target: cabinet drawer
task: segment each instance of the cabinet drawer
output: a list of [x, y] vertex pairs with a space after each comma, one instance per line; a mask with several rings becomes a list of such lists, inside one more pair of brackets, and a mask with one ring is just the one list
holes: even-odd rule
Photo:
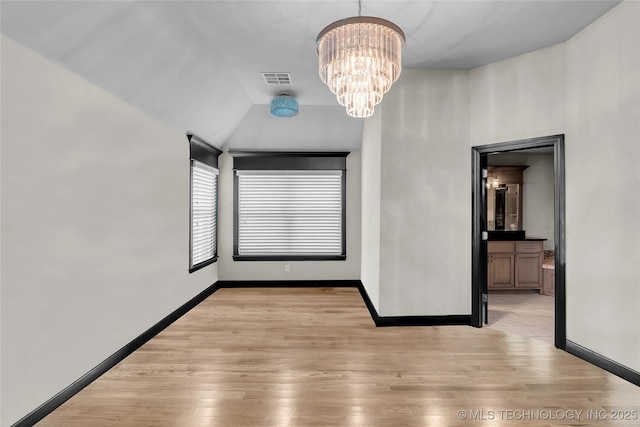
[[512, 253], [514, 250], [514, 242], [510, 241], [489, 241], [487, 248], [489, 253]]
[[522, 242], [516, 242], [516, 252], [521, 253], [528, 253], [543, 252], [543, 241], [524, 241]]

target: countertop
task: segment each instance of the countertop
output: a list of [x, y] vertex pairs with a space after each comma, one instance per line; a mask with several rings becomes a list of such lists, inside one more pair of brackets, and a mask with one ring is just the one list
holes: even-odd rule
[[527, 236], [525, 230], [488, 230], [488, 240], [491, 241], [544, 241], [548, 239], [529, 236]]
[[496, 237], [492, 238], [491, 235], [488, 240], [489, 241], [544, 241], [548, 240], [546, 238], [542, 238], [526, 236], [524, 238], [520, 238], [510, 237], [511, 238], [503, 237], [505, 238], [500, 237], [496, 238]]

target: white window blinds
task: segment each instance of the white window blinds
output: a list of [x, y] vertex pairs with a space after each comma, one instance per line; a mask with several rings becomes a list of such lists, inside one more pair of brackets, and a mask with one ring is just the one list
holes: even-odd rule
[[191, 175], [191, 268], [197, 265], [210, 260], [216, 256], [217, 244], [217, 229], [216, 225], [217, 211], [217, 186], [218, 170], [196, 160], [192, 160]]
[[267, 171], [237, 170], [237, 254], [241, 256], [339, 256], [343, 254], [343, 179], [341, 170], [315, 170]]

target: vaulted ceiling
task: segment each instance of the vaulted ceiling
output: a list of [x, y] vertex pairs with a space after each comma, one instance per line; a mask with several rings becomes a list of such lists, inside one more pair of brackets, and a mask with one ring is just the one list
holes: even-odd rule
[[[179, 129], [192, 132], [220, 148], [321, 150], [358, 149], [361, 139], [362, 119], [349, 118], [317, 76], [316, 34], [332, 21], [359, 14], [356, 0], [318, 1], [11, 1], [3, 0], [0, 4], [2, 33], [151, 115]], [[407, 36], [402, 67], [432, 69], [469, 69], [565, 41], [616, 5], [618, 0], [522, 1], [434, 1], [364, 0], [361, 14], [385, 18], [399, 25]], [[268, 109], [269, 98], [280, 93], [294, 94], [300, 102], [300, 114], [292, 118], [271, 118]], [[291, 73], [292, 85], [271, 86], [266, 84], [260, 72], [286, 72]]]

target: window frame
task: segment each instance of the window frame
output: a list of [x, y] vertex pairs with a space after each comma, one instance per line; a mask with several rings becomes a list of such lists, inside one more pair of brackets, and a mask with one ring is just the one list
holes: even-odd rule
[[[188, 272], [192, 273], [217, 261], [218, 257], [218, 238], [219, 232], [218, 228], [219, 176], [218, 157], [222, 152], [196, 136], [192, 134], [187, 134], [189, 144], [190, 152], [189, 211], [189, 265]], [[213, 256], [196, 264], [193, 264], [193, 213], [194, 172], [195, 162], [201, 163], [215, 170], [215, 211], [213, 216], [215, 235]]]
[[[269, 152], [229, 151], [233, 158], [234, 193], [233, 208], [233, 261], [313, 261], [346, 260], [346, 177], [347, 173], [346, 158], [349, 152]], [[239, 228], [239, 212], [238, 208], [239, 196], [238, 170], [253, 171], [284, 171], [299, 170], [303, 171], [324, 170], [342, 170], [341, 179], [341, 254], [323, 254], [315, 255], [311, 254], [299, 255], [284, 254], [266, 255], [240, 255], [238, 246]]]

